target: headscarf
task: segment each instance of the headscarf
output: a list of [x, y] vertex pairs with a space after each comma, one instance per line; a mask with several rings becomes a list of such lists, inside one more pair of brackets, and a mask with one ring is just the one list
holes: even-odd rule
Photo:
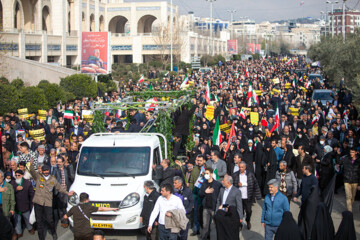
[[290, 211], [285, 211], [283, 214], [281, 223], [275, 235], [275, 240], [290, 240], [288, 239], [295, 240], [301, 240], [301, 234], [299, 230], [298, 226], [295, 221]]
[[342, 212], [343, 219], [342, 220], [339, 227], [334, 239], [337, 240], [356, 240], [356, 236], [354, 224], [353, 215], [352, 213], [348, 211], [343, 211], [345, 212]]
[[314, 240], [333, 240], [334, 238], [335, 232], [332, 219], [330, 214], [325, 204], [326, 203], [320, 202], [317, 206], [315, 219], [311, 234], [311, 239]]

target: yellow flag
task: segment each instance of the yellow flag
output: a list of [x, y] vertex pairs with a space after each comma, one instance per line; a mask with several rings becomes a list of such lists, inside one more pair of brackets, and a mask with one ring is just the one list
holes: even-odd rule
[[231, 127], [231, 125], [226, 123], [221, 125], [220, 124], [220, 129], [221, 131], [226, 133], [230, 133]]
[[31, 137], [35, 140], [42, 141], [40, 140], [45, 140], [45, 134], [44, 129], [40, 129], [36, 130], [30, 130], [29, 133]]
[[256, 126], [258, 125], [259, 119], [259, 113], [255, 112], [250, 112], [250, 116], [251, 124], [252, 124]]
[[38, 110], [38, 115], [40, 120], [42, 120], [46, 121], [46, 110]]
[[214, 118], [214, 108], [215, 110], [214, 106], [212, 106], [208, 105], [206, 111], [206, 119], [210, 121]]

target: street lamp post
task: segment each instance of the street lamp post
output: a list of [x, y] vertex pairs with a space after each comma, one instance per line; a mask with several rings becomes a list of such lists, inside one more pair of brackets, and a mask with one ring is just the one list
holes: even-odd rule
[[[320, 11], [321, 17], [321, 19], [325, 20], [324, 19], [324, 11]], [[325, 38], [326, 36], [326, 21], [324, 25], [325, 25]]]
[[213, 6], [213, 2], [217, 0], [205, 0], [209, 2], [210, 2], [210, 32], [209, 43], [210, 41], [209, 48], [209, 54], [212, 55], [212, 33], [213, 29], [212, 18]]
[[327, 36], [327, 13], [328, 15], [327, 10], [327, 4], [326, 6], [325, 17], [324, 21], [325, 19], [325, 39]]
[[170, 20], [170, 46], [171, 44], [170, 49], [171, 67], [170, 71], [173, 71], [173, 0], [170, 1], [171, 6], [170, 7], [171, 11], [170, 16], [171, 19]]
[[233, 38], [233, 14], [237, 11], [235, 10], [228, 10], [226, 11], [230, 13], [230, 17], [231, 31], [231, 38]]
[[338, 0], [332, 1], [328, 1], [330, 0], [326, 1], [327, 4], [331, 4], [331, 33], [333, 38], [334, 36], [334, 15], [333, 11], [334, 7], [334, 4], [338, 4], [339, 3]]
[[345, 4], [346, 0], [343, 0], [343, 4], [342, 8], [343, 12], [342, 17], [342, 27], [343, 39], [343, 43], [345, 43], [346, 31], [345, 26], [346, 28], [345, 19]]

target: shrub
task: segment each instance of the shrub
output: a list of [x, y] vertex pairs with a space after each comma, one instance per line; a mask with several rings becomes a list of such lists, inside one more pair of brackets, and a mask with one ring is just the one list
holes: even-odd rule
[[64, 90], [69, 92], [73, 94], [76, 98], [89, 97], [96, 97], [97, 93], [97, 85], [95, 81], [91, 78], [91, 76], [84, 74], [75, 74], [62, 79], [61, 78], [60, 85]]

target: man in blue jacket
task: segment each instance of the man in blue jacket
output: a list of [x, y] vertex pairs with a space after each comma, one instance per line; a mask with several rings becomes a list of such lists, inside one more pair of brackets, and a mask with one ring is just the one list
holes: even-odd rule
[[276, 179], [272, 179], [267, 183], [269, 188], [269, 194], [266, 195], [265, 198], [262, 210], [262, 215], [261, 222], [263, 227], [265, 227], [265, 240], [272, 240], [274, 235], [276, 232], [282, 220], [283, 213], [286, 211], [289, 211], [289, 205], [287, 197], [278, 191], [279, 183]]

